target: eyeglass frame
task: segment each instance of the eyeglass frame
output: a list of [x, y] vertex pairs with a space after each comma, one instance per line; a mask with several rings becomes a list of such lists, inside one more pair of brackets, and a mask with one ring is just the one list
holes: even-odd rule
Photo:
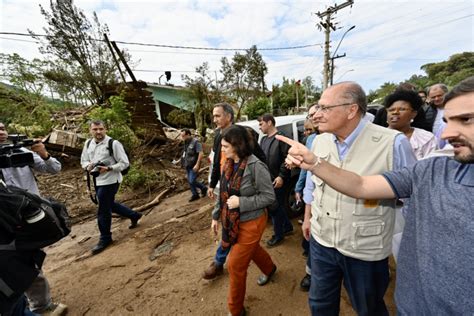
[[308, 120], [310, 118], [319, 112], [324, 113], [322, 114], [328, 113], [330, 109], [337, 107], [351, 105], [356, 103], [350, 102], [352, 103], [346, 103], [334, 105], [326, 106], [323, 107], [319, 105], [317, 105], [314, 107], [316, 110], [312, 115], [308, 114], [307, 116]]

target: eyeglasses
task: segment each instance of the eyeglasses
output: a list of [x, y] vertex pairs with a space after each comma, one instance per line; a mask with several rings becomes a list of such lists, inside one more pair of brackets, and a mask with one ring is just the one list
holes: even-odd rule
[[388, 108], [387, 111], [387, 113], [393, 113], [397, 112], [402, 113], [410, 111], [412, 111], [412, 109], [408, 108]]
[[312, 133], [313, 129], [311, 128], [306, 128], [305, 131], [311, 131]]
[[330, 110], [331, 109], [337, 107], [351, 105], [355, 103], [342, 103], [344, 104], [331, 105], [327, 106], [321, 105], [316, 105], [315, 107], [316, 111], [310, 116], [312, 116], [317, 113], [320, 112], [324, 114], [329, 112]]

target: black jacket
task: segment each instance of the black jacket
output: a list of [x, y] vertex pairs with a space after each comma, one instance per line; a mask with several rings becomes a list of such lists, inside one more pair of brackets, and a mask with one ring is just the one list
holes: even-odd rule
[[[285, 165], [285, 160], [288, 153], [289, 147], [286, 143], [279, 141], [274, 137], [272, 138], [268, 153], [264, 153], [267, 158], [267, 165], [268, 165], [272, 180], [279, 176], [286, 182], [290, 176], [290, 171]], [[265, 135], [260, 142], [260, 148], [263, 141], [269, 137]], [[277, 135], [281, 135], [286, 136], [281, 132], [277, 132]]]

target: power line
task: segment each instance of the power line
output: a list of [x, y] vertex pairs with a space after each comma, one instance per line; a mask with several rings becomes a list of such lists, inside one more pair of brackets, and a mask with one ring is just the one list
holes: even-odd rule
[[[223, 51], [245, 51], [250, 48], [228, 48], [206, 47], [190, 46], [174, 45], [158, 44], [146, 43], [134, 42], [118, 41], [114, 42], [126, 45], [146, 46], [151, 47], [172, 48], [179, 49], [200, 50]], [[287, 50], [291, 50], [300, 49], [318, 46], [322, 45], [320, 42], [315, 44], [311, 44], [294, 46], [283, 47], [263, 48], [256, 48], [260, 51], [268, 51]], [[47, 35], [41, 34], [32, 34], [12, 32], [0, 32], [0, 34], [5, 35], [25, 36], [32, 37], [48, 37]], [[104, 40], [100, 39], [91, 39], [95, 41], [104, 42]]]

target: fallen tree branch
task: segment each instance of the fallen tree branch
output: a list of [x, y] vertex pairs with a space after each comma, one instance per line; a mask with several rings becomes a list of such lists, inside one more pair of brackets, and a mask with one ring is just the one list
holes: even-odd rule
[[160, 202], [164, 195], [170, 191], [171, 189], [172, 188], [167, 188], [160, 193], [150, 202], [146, 204], [133, 209], [133, 210], [137, 212], [141, 212], [150, 208], [160, 203]]

